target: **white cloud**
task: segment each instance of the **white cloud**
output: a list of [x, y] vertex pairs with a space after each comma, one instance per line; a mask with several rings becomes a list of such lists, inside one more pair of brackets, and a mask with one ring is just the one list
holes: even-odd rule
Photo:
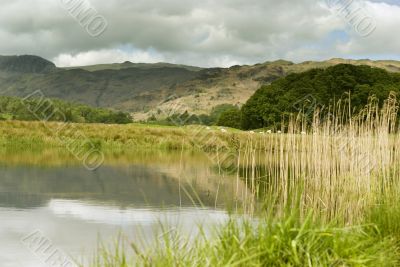
[[141, 62], [152, 63], [161, 62], [165, 60], [163, 56], [146, 51], [142, 51], [126, 52], [122, 50], [116, 49], [105, 49], [101, 50], [82, 52], [75, 54], [66, 54], [68, 53], [61, 54], [54, 58], [53, 61], [56, 65], [60, 67], [81, 66], [92, 65], [96, 64], [117, 63], [121, 63], [126, 61], [130, 61], [136, 63], [143, 63]]
[[400, 37], [397, 33], [400, 26], [400, 6], [381, 3], [366, 2], [365, 7], [368, 13], [376, 22], [376, 29], [372, 33], [372, 34], [365, 38], [352, 34], [352, 37], [349, 41], [338, 46], [338, 50], [344, 54], [366, 55], [370, 54], [374, 55], [379, 54], [385, 55], [394, 54], [400, 54]]
[[[0, 11], [0, 38], [7, 41], [0, 42], [0, 54], [35, 54], [50, 59], [54, 59], [56, 64], [61, 66], [80, 65], [126, 61], [143, 62], [165, 61], [204, 66], [227, 66], [237, 64], [247, 64], [282, 58], [295, 61], [311, 59], [324, 59], [337, 56], [346, 57], [356, 56], [363, 57], [376, 57], [399, 53], [400, 37], [396, 34], [400, 23], [400, 8], [391, 1], [386, 3], [375, 1], [364, 1], [365, 10], [377, 20], [377, 30], [367, 38], [362, 38], [348, 25], [344, 19], [329, 10], [324, 0], [317, 1], [313, 0], [206, 0], [202, 1], [188, 0], [116, 0], [112, 1], [90, 0], [91, 4], [107, 19], [109, 26], [106, 32], [98, 38], [91, 37], [85, 31], [56, 0], [2, 0], [2, 7]], [[347, 38], [332, 39], [332, 32], [347, 32]], [[130, 47], [135, 49], [126, 50], [120, 47]]]

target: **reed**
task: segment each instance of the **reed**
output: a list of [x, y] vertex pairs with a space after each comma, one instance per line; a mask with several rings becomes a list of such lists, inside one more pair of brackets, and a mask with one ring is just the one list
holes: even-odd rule
[[287, 133], [266, 135], [262, 138], [256, 138], [250, 139], [243, 144], [244, 150], [239, 168], [243, 169], [244, 177], [253, 193], [259, 196], [273, 196], [282, 207], [286, 207], [290, 200], [301, 192], [300, 209], [306, 211], [313, 210], [319, 212], [320, 216], [328, 221], [339, 218], [345, 223], [356, 223], [362, 220], [366, 211], [376, 204], [378, 198], [398, 195], [399, 189], [400, 138], [397, 121], [398, 103], [394, 94], [380, 107], [376, 100], [372, 98], [367, 106], [357, 114], [350, 113], [351, 108], [349, 103], [338, 103], [327, 113], [316, 110], [312, 119], [307, 124], [302, 113], [292, 118], [287, 127]]

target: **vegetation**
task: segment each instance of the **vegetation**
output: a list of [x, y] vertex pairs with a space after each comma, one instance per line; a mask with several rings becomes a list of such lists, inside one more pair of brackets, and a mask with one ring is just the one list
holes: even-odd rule
[[187, 110], [181, 114], [178, 113], [161, 120], [157, 120], [155, 116], [150, 117], [147, 122], [155, 124], [173, 126], [198, 125], [204, 125], [213, 126], [211, 125], [223, 126], [240, 129], [240, 113], [238, 107], [230, 104], [222, 104], [217, 106], [212, 109], [210, 115], [203, 114], [199, 115], [193, 114], [189, 114]]
[[370, 96], [374, 95], [381, 103], [388, 97], [390, 92], [394, 92], [398, 93], [400, 89], [400, 74], [390, 73], [382, 69], [374, 68], [367, 66], [357, 66], [344, 64], [340, 64], [326, 69], [315, 69], [299, 74], [291, 74], [284, 78], [278, 80], [267, 86], [264, 86], [255, 93], [242, 108], [242, 125], [243, 129], [254, 129], [266, 127], [274, 127], [280, 129], [282, 121], [288, 121], [290, 113], [308, 112], [308, 115], [312, 115], [315, 108], [325, 108], [326, 112], [342, 98], [350, 99], [352, 108], [358, 111], [366, 105]]
[[84, 144], [88, 142], [95, 143], [104, 151], [108, 150], [119, 151], [131, 151], [141, 149], [184, 150], [211, 151], [217, 149], [227, 149], [235, 144], [238, 139], [246, 139], [248, 135], [239, 131], [235, 132], [225, 133], [216, 128], [208, 129], [203, 126], [189, 126], [183, 127], [140, 124], [114, 125], [73, 123], [63, 124], [56, 122], [49, 122], [45, 123], [32, 121], [0, 121], [0, 147], [4, 149], [7, 148], [28, 148], [32, 149], [53, 148], [65, 148], [66, 144], [73, 143], [80, 143]]
[[128, 113], [113, 111], [105, 109], [95, 108], [80, 104], [75, 104], [55, 99], [47, 100], [28, 98], [30, 99], [23, 99], [11, 97], [0, 96], [0, 120], [20, 120], [29, 121], [42, 120], [68, 122], [93, 123], [124, 124], [133, 122], [130, 116]]
[[219, 117], [216, 124], [219, 126], [223, 126], [233, 128], [240, 129], [241, 127], [241, 113], [239, 109], [240, 108], [234, 107], [232, 108], [227, 110], [222, 113]]
[[140, 249], [136, 244], [131, 244], [131, 248], [135, 254], [135, 260], [131, 259], [121, 244], [117, 242], [116, 249], [111, 250], [103, 245], [91, 266], [96, 267], [163, 266], [302, 266], [398, 266], [400, 257], [397, 245], [393, 239], [382, 237], [373, 225], [350, 227], [337, 227], [333, 225], [322, 225], [314, 221], [311, 215], [304, 221], [300, 220], [296, 211], [280, 218], [269, 218], [266, 213], [258, 223], [251, 222], [247, 220], [240, 222], [233, 220], [219, 227], [211, 238], [203, 233], [194, 242], [184, 236], [177, 234], [165, 234], [163, 239], [158, 241], [148, 250]]
[[[303, 116], [291, 117], [287, 126], [288, 134], [249, 135], [248, 139], [240, 139], [236, 179], [244, 179], [250, 192], [237, 192], [235, 194], [248, 196], [228, 223], [217, 228], [213, 235], [203, 234], [193, 240], [168, 235], [149, 250], [142, 249], [136, 244], [131, 245], [134, 255], [134, 260], [125, 253], [129, 250], [119, 250], [112, 252], [106, 248], [101, 249], [93, 265], [97, 267], [110, 266], [331, 266], [400, 266], [400, 229], [398, 221], [400, 182], [400, 170], [396, 167], [400, 162], [400, 136], [397, 123], [399, 105], [394, 94], [381, 104], [374, 98], [359, 112], [350, 115], [346, 110], [353, 110], [347, 104], [326, 117], [318, 110], [314, 111], [312, 123], [304, 123]], [[201, 228], [199, 233], [206, 233]]]

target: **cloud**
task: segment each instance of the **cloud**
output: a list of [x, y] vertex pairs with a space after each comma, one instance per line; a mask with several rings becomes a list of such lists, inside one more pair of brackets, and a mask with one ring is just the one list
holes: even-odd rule
[[344, 54], [363, 55], [370, 55], [375, 58], [378, 55], [386, 56], [399, 54], [400, 50], [400, 37], [396, 34], [400, 25], [400, 6], [383, 3], [366, 2], [365, 5], [366, 10], [371, 17], [375, 19], [377, 25], [375, 30], [372, 34], [365, 38], [353, 34], [352, 38], [346, 42], [338, 46], [338, 50]]
[[[346, 57], [384, 57], [390, 54], [398, 54], [400, 38], [395, 35], [400, 22], [400, 8], [392, 1], [365, 1], [364, 7], [377, 21], [377, 30], [367, 38], [361, 37], [348, 25], [347, 21], [330, 10], [324, 1], [306, 0], [293, 1], [289, 0], [205, 0], [201, 1], [187, 0], [116, 0], [112, 1], [90, 0], [90, 4], [108, 21], [108, 28], [100, 37], [91, 37], [60, 3], [67, 0], [2, 0], [2, 7], [0, 11], [0, 40], [7, 40], [0, 43], [0, 54], [35, 54], [54, 61], [61, 66], [117, 62], [128, 60], [135, 62], [149, 62], [164, 61], [204, 66], [227, 66], [237, 64], [248, 64], [281, 58], [296, 61], [315, 59], [324, 59], [337, 56]], [[345, 37], [336, 34], [345, 33]]]
[[73, 55], [67, 53], [61, 54], [54, 58], [54, 63], [58, 66], [63, 66], [67, 67], [74, 66], [80, 66], [93, 65], [101, 63], [108, 63], [112, 62], [117, 63], [121, 63], [127, 61], [138, 62], [155, 63], [165, 61], [165, 58], [161, 55], [151, 51], [144, 51], [140, 50], [132, 51], [125, 51], [118, 49], [103, 49], [101, 50], [82, 52]]

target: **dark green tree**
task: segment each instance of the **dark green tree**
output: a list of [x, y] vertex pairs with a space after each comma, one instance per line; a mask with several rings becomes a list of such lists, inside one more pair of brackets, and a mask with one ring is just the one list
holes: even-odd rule
[[237, 108], [235, 109], [231, 109], [226, 111], [221, 114], [217, 122], [218, 127], [219, 126], [222, 126], [239, 129], [241, 128], [241, 113], [239, 109]]
[[268, 127], [280, 128], [282, 120], [287, 120], [290, 113], [296, 113], [301, 111], [306, 114], [312, 114], [315, 108], [326, 109], [333, 103], [341, 99], [347, 102], [350, 97], [352, 109], [357, 110], [365, 106], [370, 96], [375, 95], [381, 104], [388, 96], [390, 92], [399, 92], [400, 88], [400, 74], [396, 73], [390, 73], [382, 69], [365, 66], [357, 66], [345, 64], [340, 64], [335, 66], [324, 69], [314, 69], [303, 73], [291, 74], [284, 78], [277, 80], [270, 85], [261, 87], [247, 102], [242, 108], [242, 128], [247, 130]]

